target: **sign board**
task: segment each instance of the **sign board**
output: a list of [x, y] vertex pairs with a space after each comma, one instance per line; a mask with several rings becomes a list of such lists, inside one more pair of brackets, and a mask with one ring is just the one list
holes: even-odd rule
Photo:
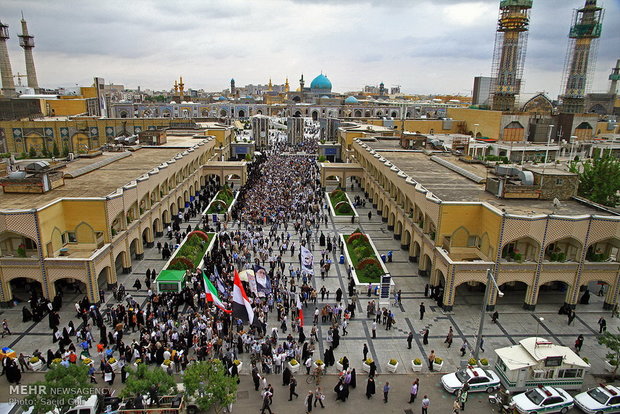
[[380, 302], [382, 302], [387, 301], [389, 304], [390, 296], [391, 276], [390, 274], [386, 274], [381, 277], [380, 294]]
[[218, 218], [217, 214], [212, 214], [212, 219], [213, 223], [216, 223], [218, 220]]

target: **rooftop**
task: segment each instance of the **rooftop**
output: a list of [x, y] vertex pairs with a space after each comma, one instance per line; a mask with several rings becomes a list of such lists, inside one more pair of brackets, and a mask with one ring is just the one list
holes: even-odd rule
[[[138, 149], [129, 156], [106, 165], [73, 179], [66, 178], [63, 186], [43, 194], [10, 194], [0, 193], [0, 210], [30, 209], [41, 207], [63, 197], [83, 198], [88, 197], [105, 197], [125, 185], [150, 171], [162, 163], [169, 160], [183, 150], [178, 148], [154, 147]], [[74, 171], [78, 169], [100, 161], [117, 153], [105, 153], [101, 156], [90, 159], [82, 158], [68, 164], [65, 172]], [[192, 145], [199, 141], [194, 140]]]
[[[556, 214], [569, 216], [594, 214], [601, 215], [609, 215], [602, 211], [573, 200], [561, 201], [560, 207], [554, 208], [552, 200], [536, 200], [500, 199], [485, 191], [485, 185], [477, 183], [431, 160], [429, 156], [421, 152], [394, 150], [395, 144], [390, 140], [380, 140], [375, 142], [363, 142], [386, 159], [443, 201], [450, 202], [486, 202], [500, 209], [505, 209], [508, 213], [520, 215]], [[442, 154], [441, 158], [481, 177], [488, 177], [487, 168], [481, 164], [470, 164], [460, 161], [455, 156]]]

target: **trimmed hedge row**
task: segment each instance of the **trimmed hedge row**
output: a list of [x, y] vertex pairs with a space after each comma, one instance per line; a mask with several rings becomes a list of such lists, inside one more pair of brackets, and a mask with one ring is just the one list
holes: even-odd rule
[[353, 216], [353, 209], [346, 196], [345, 191], [340, 189], [336, 189], [329, 194], [330, 202], [337, 216]]
[[345, 236], [347, 251], [354, 267], [359, 281], [363, 283], [376, 283], [380, 282], [380, 278], [384, 273], [380, 263], [366, 235], [362, 233], [358, 230], [346, 238]]
[[214, 236], [214, 233], [205, 233], [201, 231], [195, 231], [190, 234], [185, 242], [180, 246], [178, 251], [166, 269], [169, 270], [194, 270], [200, 263], [209, 245], [210, 238]]

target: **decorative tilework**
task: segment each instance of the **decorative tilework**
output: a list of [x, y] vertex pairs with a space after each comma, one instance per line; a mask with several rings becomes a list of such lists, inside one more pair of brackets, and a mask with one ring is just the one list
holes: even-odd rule
[[6, 230], [15, 232], [27, 236], [32, 239], [38, 242], [37, 239], [38, 238], [36, 226], [33, 213], [16, 213], [14, 214], [5, 214]]
[[505, 226], [502, 238], [501, 248], [497, 250], [501, 253], [502, 248], [508, 243], [524, 237], [529, 237], [535, 240], [542, 245], [545, 230], [546, 220], [545, 218], [537, 219], [530, 219], [522, 218], [506, 217], [505, 222]]
[[546, 246], [556, 241], [569, 237], [571, 237], [577, 240], [582, 244], [585, 242], [585, 237], [587, 232], [589, 221], [589, 217], [578, 221], [552, 217], [550, 217], [546, 236], [544, 241]]
[[588, 245], [592, 244], [599, 241], [614, 237], [618, 238], [618, 234], [620, 233], [620, 222], [617, 220], [608, 220], [596, 218], [592, 218], [591, 231], [588, 240]]

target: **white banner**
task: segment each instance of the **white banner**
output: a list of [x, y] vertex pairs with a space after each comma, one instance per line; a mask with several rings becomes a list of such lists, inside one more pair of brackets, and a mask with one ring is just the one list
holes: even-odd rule
[[313, 275], [313, 256], [309, 249], [308, 250], [305, 246], [301, 246], [300, 248], [301, 258], [301, 271], [311, 275]]

